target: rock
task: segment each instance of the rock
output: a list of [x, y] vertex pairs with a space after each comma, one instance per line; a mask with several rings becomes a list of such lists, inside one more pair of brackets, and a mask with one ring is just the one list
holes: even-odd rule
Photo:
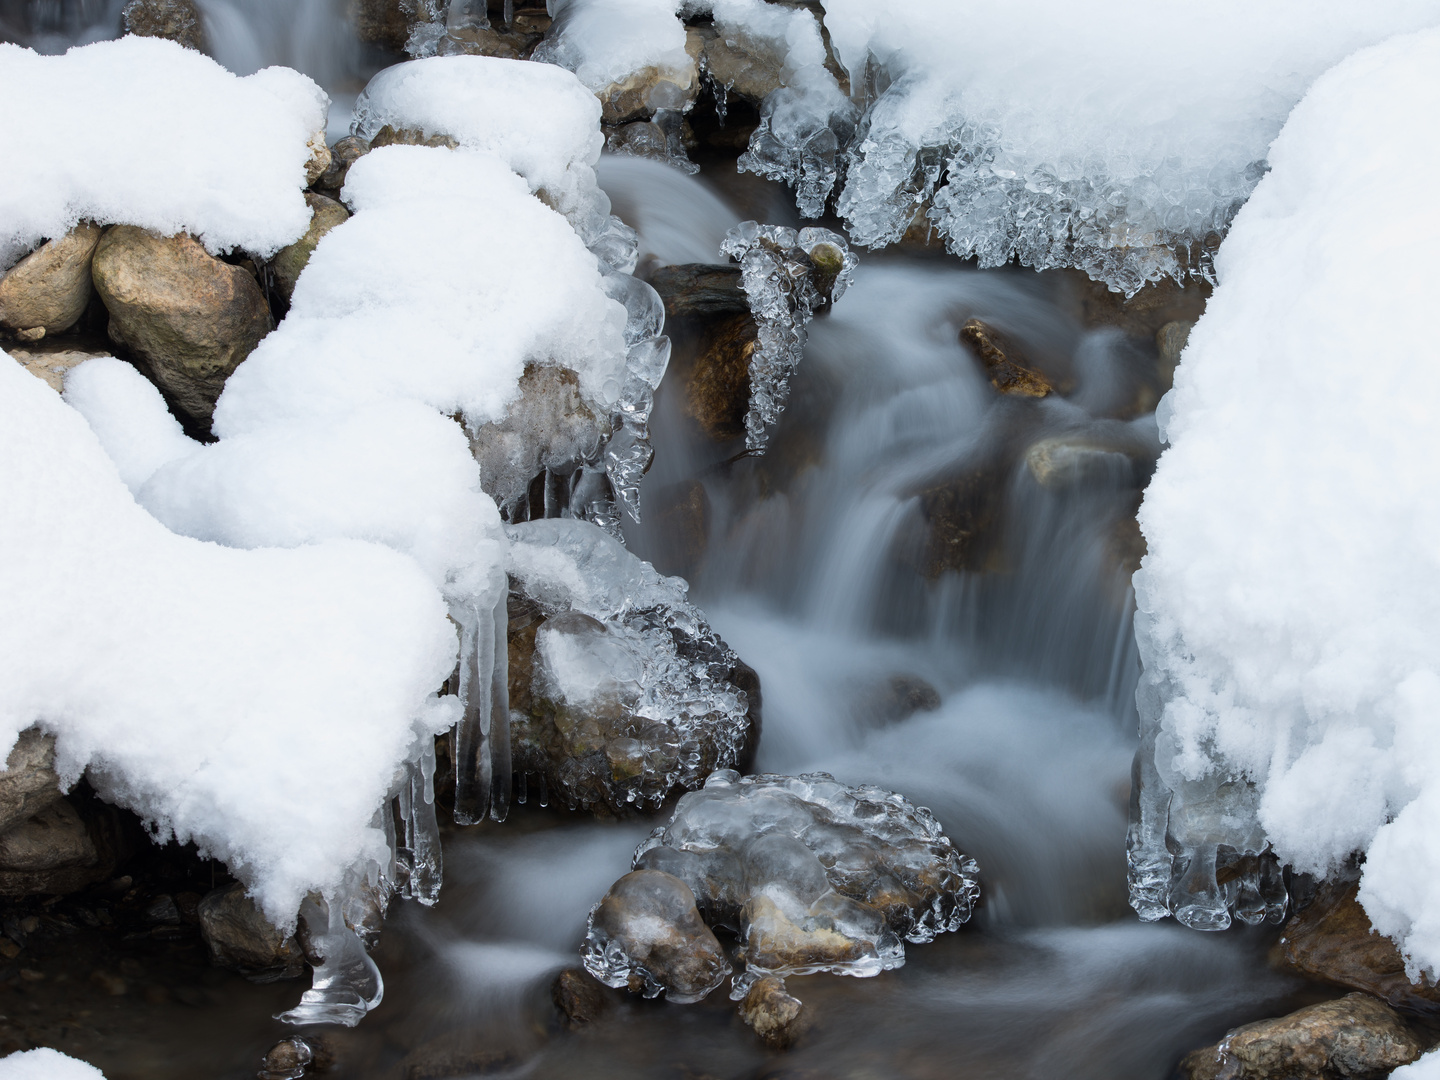
[[1180, 356], [1187, 344], [1194, 322], [1187, 320], [1176, 320], [1165, 323], [1155, 332], [1155, 343], [1159, 356], [1156, 372], [1157, 390], [1160, 395], [1167, 392], [1173, 384], [1174, 373], [1179, 361]]
[[878, 684], [861, 688], [856, 695], [859, 714], [870, 722], [887, 725], [901, 722], [917, 712], [937, 711], [942, 702], [940, 694], [932, 684], [917, 675], [900, 672]]
[[1288, 1016], [1249, 1024], [1232, 1031], [1218, 1045], [1193, 1052], [1181, 1062], [1180, 1072], [1189, 1080], [1375, 1080], [1419, 1057], [1423, 1047], [1392, 1009], [1369, 995], [1353, 993], [1341, 999], [1304, 1008]]
[[1129, 338], [1149, 343], [1163, 325], [1173, 321], [1195, 322], [1203, 312], [1212, 290], [1209, 284], [1199, 279], [1192, 279], [1183, 286], [1168, 278], [1147, 284], [1128, 300], [1122, 294], [1110, 291], [1105, 284], [1091, 280], [1082, 270], [1061, 271], [1070, 289], [1073, 309], [1086, 329], [1113, 325]]
[[668, 1000], [682, 1004], [696, 1002], [718, 987], [733, 970], [723, 949], [696, 909], [694, 896], [686, 883], [662, 871], [638, 869], [618, 880], [592, 912], [583, 954], [587, 970], [606, 985], [642, 993], [649, 999], [664, 993]]
[[917, 492], [921, 516], [925, 531], [918, 545], [918, 572], [932, 581], [947, 572], [977, 572], [998, 569], [1006, 464], [1002, 459], [974, 465]]
[[426, 135], [423, 130], [412, 128], [398, 128], [386, 123], [370, 141], [370, 149], [377, 149], [390, 145], [415, 145], [436, 148], [448, 148], [453, 149], [458, 147], [458, 141], [451, 136], [444, 134]]
[[315, 184], [329, 169], [332, 163], [332, 153], [327, 145], [325, 134], [322, 130], [313, 134], [307, 142], [307, 149], [311, 152], [306, 164], [306, 186]]
[[646, 492], [646, 518], [649, 536], [657, 550], [652, 554], [652, 560], [660, 572], [692, 579], [702, 565], [708, 544], [711, 515], [710, 502], [703, 483], [692, 479], [672, 484], [653, 493]]
[[1357, 899], [1358, 883], [1323, 883], [1312, 902], [1289, 919], [1283, 930], [1277, 951], [1285, 964], [1303, 976], [1370, 993], [1397, 1008], [1430, 1015], [1440, 1013], [1440, 988], [1412, 983], [1406, 975], [1404, 961], [1392, 940], [1372, 930], [1370, 920]]
[[703, 55], [703, 70], [718, 84], [725, 87], [727, 96], [735, 95], [757, 106], [772, 92], [782, 86], [785, 57], [763, 43], [738, 35], [723, 35], [712, 25], [690, 28], [689, 33]]
[[[881, 969], [885, 966], [880, 954], [881, 946], [858, 935], [853, 936], [836, 927], [834, 919], [820, 920], [815, 918], [812, 905], [788, 912], [769, 896], [762, 894], [748, 900], [741, 912], [744, 940], [743, 958], [748, 965], [763, 971], [804, 972], [814, 970], [841, 971], [862, 966]], [[877, 938], [883, 936], [882, 918], [872, 912], [866, 928]], [[859, 913], [846, 910], [847, 916]]]
[[554, 1003], [571, 1027], [581, 1027], [594, 1021], [610, 1009], [612, 1002], [609, 989], [601, 984], [583, 968], [568, 968], [561, 971], [552, 986], [551, 995]]
[[1117, 444], [1109, 444], [1080, 435], [1060, 435], [1042, 439], [1032, 444], [1025, 454], [1025, 463], [1031, 475], [1042, 487], [1055, 492], [1102, 485], [1114, 488], [1142, 487], [1153, 468], [1154, 458], [1141, 462]]
[[206, 47], [201, 16], [194, 0], [129, 0], [121, 12], [124, 32], [138, 36], [163, 38], [174, 41], [190, 49], [204, 52]]
[[304, 236], [276, 254], [270, 264], [276, 286], [288, 302], [291, 297], [297, 280], [321, 238], [351, 216], [340, 202], [308, 191], [304, 197], [312, 212], [312, 219]]
[[971, 318], [959, 330], [960, 340], [974, 351], [983, 364], [992, 385], [1002, 393], [1037, 398], [1048, 396], [1055, 388], [1045, 376], [1024, 363], [1024, 358], [1015, 345], [993, 328], [980, 320]]
[[0, 896], [15, 897], [41, 894], [62, 895], [77, 891], [108, 876], [113, 864], [105, 865], [88, 828], [73, 804], [62, 798], [51, 802], [36, 814], [10, 828], [0, 836]]
[[740, 1004], [740, 1013], [745, 1022], [773, 1049], [787, 1049], [801, 1032], [803, 1004], [787, 992], [784, 980], [774, 976], [767, 976], [754, 981]]
[[4, 834], [63, 797], [55, 767], [55, 737], [32, 728], [21, 732], [6, 761], [6, 770], [0, 774], [0, 835]]
[[63, 390], [64, 380], [69, 370], [91, 358], [111, 356], [106, 352], [67, 348], [63, 339], [54, 343], [46, 342], [32, 346], [14, 347], [7, 350], [13, 359], [17, 361], [29, 372], [44, 381], [58, 392]]
[[602, 122], [615, 125], [651, 117], [658, 110], [682, 111], [695, 99], [699, 86], [699, 70], [692, 57], [690, 65], [682, 70], [646, 67], [602, 88], [596, 92], [602, 106]]
[[350, 166], [371, 150], [370, 142], [362, 137], [352, 135], [339, 139], [330, 149], [330, 163], [322, 174], [313, 182], [313, 186], [320, 191], [337, 198], [344, 185]]
[[294, 936], [284, 934], [272, 926], [247, 895], [243, 885], [237, 882], [214, 890], [204, 896], [198, 905], [201, 933], [209, 948], [213, 964], [238, 971], [252, 981], [261, 983], [297, 977], [304, 972], [304, 955]]
[[17, 331], [41, 330], [52, 335], [68, 330], [81, 318], [91, 297], [91, 262], [103, 230], [95, 224], [81, 223], [60, 238], [48, 242], [22, 259], [0, 278], [0, 327]]
[[184, 234], [163, 239], [136, 227], [118, 226], [108, 230], [96, 250], [93, 266], [94, 283], [110, 315], [109, 332], [113, 341], [133, 351], [149, 365], [155, 379], [189, 417], [208, 425], [214, 406], [227, 378], [272, 327], [270, 310], [252, 274], [210, 256], [198, 242]]
[[415, 0], [350, 0], [348, 11], [357, 36], [360, 41], [381, 46], [394, 53], [403, 53], [416, 17]]
[[741, 284], [741, 268], [737, 265], [681, 264], [659, 267], [648, 279], [665, 304], [666, 326], [679, 319], [715, 317], [749, 313], [749, 305]]
[[599, 416], [581, 394], [578, 375], [572, 369], [528, 363], [519, 383], [520, 397], [510, 405], [503, 420], [486, 424], [470, 434], [471, 450], [479, 464], [482, 489], [496, 500], [507, 520], [545, 516], [543, 488], [539, 507], [528, 507], [531, 483], [547, 470], [559, 477], [569, 477], [580, 463], [597, 460], [602, 444], [611, 432], [609, 416]]

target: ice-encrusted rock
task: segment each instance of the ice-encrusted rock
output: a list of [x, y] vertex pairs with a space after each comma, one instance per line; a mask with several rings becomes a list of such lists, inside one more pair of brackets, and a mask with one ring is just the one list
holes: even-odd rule
[[568, 806], [615, 814], [630, 806], [653, 810], [674, 787], [695, 788], [710, 771], [734, 765], [747, 742], [758, 736], [758, 684], [753, 673], [718, 636], [688, 599], [682, 579], [663, 577], [594, 524], [561, 517], [509, 525], [511, 582], [510, 681], [512, 766], [525, 786], [534, 776], [547, 796]]
[[[826, 774], [741, 776], [732, 770], [717, 770], [701, 790], [683, 795], [669, 825], [657, 829], [637, 850], [633, 864], [640, 871], [661, 871], [685, 883], [707, 925], [738, 933], [744, 970], [735, 980], [731, 999], [741, 1000], [762, 977], [821, 972], [867, 977], [904, 964], [904, 942], [923, 943], [968, 921], [979, 894], [978, 867], [945, 837], [930, 812], [874, 786], [847, 787]], [[587, 966], [599, 977], [619, 963], [612, 946], [607, 954], [593, 921], [586, 948]]]
[[741, 284], [758, 327], [758, 340], [749, 358], [750, 406], [745, 420], [747, 450], [762, 451], [768, 439], [768, 430], [778, 419], [788, 397], [789, 381], [803, 354], [808, 324], [816, 311], [837, 302], [848, 287], [857, 261], [843, 238], [828, 230], [811, 227], [799, 230], [747, 221], [729, 230], [721, 252], [741, 264]]
[[81, 223], [62, 236], [47, 242], [0, 276], [0, 327], [20, 331], [33, 331], [38, 328], [47, 334], [56, 334], [68, 329], [80, 319], [92, 294], [91, 262], [102, 232], [100, 227], [90, 223]]

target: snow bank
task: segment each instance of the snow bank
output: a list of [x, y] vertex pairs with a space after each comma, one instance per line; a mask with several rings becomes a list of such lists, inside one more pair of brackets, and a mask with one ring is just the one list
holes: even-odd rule
[[81, 219], [141, 226], [168, 235], [187, 230], [214, 253], [237, 246], [266, 258], [304, 233], [311, 216], [303, 198], [309, 137], [324, 129], [328, 99], [310, 79], [286, 68], [270, 68], [240, 79], [207, 57], [162, 39], [127, 37], [72, 49], [63, 56], [42, 56], [14, 45], [0, 43], [0, 100], [12, 104], [0, 112], [0, 144], [8, 148], [0, 160], [0, 268], [6, 267], [44, 238], [59, 236]]
[[37, 722], [57, 736], [58, 767], [67, 783], [87, 772], [104, 796], [141, 814], [161, 832], [194, 841], [246, 882], [271, 920], [292, 925], [301, 899], [311, 890], [332, 889], [356, 863], [389, 861], [385, 833], [370, 823], [415, 744], [454, 723], [457, 710], [434, 696], [455, 663], [456, 638], [436, 589], [411, 560], [376, 545], [338, 539], [295, 550], [239, 551], [176, 536], [137, 506], [82, 416], [7, 356], [0, 363], [0, 559], [0, 746], [9, 748], [19, 731]]
[[[1132, 897], [1142, 912], [1156, 918], [1168, 908], [1195, 924], [1226, 923], [1236, 893], [1205, 869], [1217, 849], [1255, 850], [1268, 838], [1281, 859], [1299, 870], [1326, 874], [1354, 851], [1366, 851], [1360, 898], [1377, 929], [1396, 938], [1416, 970], [1440, 971], [1440, 779], [1440, 505], [1435, 498], [1434, 464], [1440, 460], [1440, 360], [1431, 318], [1433, 261], [1440, 233], [1431, 187], [1440, 164], [1440, 147], [1417, 131], [1414, 118], [1440, 114], [1440, 31], [1429, 30], [1359, 52], [1317, 80], [1270, 149], [1271, 171], [1238, 216], [1216, 260], [1220, 284], [1194, 331], [1158, 417], [1169, 444], [1146, 494], [1140, 518], [1150, 549], [1135, 580], [1145, 672], [1140, 693], [1142, 737], [1155, 748], [1139, 762], [1142, 787], [1131, 837]], [[1165, 847], [1166, 829], [1186, 856], [1173, 865]]]
[[97, 1068], [48, 1048], [43, 1048], [11, 1054], [0, 1060], [0, 1080], [104, 1080], [104, 1076]]
[[[972, 0], [823, 0], [825, 28], [858, 96], [879, 93], [862, 123], [839, 208], [860, 244], [877, 245], [896, 241], [925, 202], [951, 250], [991, 267], [1016, 257], [1035, 268], [1073, 264], [1126, 293], [1164, 274], [1183, 273], [1186, 247], [1223, 228], [1263, 173], [1267, 147], [1313, 78], [1357, 48], [1440, 21], [1440, 3], [1430, 0], [1358, 5], [1343, 0], [1156, 4], [1141, 0], [1021, 0], [1003, 5]], [[885, 79], [867, 82], [867, 63]]]

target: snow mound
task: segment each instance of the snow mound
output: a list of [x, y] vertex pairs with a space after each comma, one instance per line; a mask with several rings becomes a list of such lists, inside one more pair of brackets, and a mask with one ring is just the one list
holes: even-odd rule
[[1440, 874], [1440, 741], [1434, 719], [1440, 710], [1440, 511], [1434, 496], [1434, 463], [1440, 460], [1440, 385], [1430, 299], [1433, 258], [1440, 231], [1430, 187], [1440, 161], [1435, 141], [1417, 137], [1413, 118], [1440, 111], [1440, 30], [1429, 30], [1361, 51], [1318, 79], [1270, 149], [1271, 171], [1239, 214], [1216, 259], [1220, 283], [1189, 343], [1158, 417], [1168, 443], [1140, 513], [1149, 551], [1136, 578], [1137, 627], [1145, 668], [1139, 696], [1143, 733], [1130, 838], [1132, 903], [1150, 919], [1172, 911], [1193, 926], [1222, 926], [1246, 907], [1243, 885], [1216, 883], [1214, 859], [1260, 852], [1268, 840], [1281, 860], [1299, 870], [1324, 875], [1357, 851], [1366, 853], [1360, 897], [1376, 929], [1395, 938], [1407, 955], [1411, 973], [1440, 971], [1440, 913], [1433, 901]]
[[311, 216], [303, 196], [309, 137], [325, 128], [328, 99], [315, 83], [297, 72], [277, 66], [240, 79], [206, 56], [165, 40], [132, 36], [72, 49], [62, 56], [43, 56], [14, 45], [0, 43], [0, 100], [26, 105], [0, 110], [0, 143], [9, 148], [0, 160], [0, 269], [9, 265], [44, 238], [58, 237], [82, 219], [144, 227], [165, 235], [189, 231], [213, 253], [237, 247], [266, 258], [304, 233]]
[[0, 1060], [0, 1080], [104, 1080], [103, 1074], [95, 1067], [51, 1049], [42, 1048], [12, 1054]]
[[7, 356], [0, 363], [0, 495], [8, 509], [0, 523], [0, 589], [7, 598], [0, 624], [0, 746], [9, 747], [21, 730], [37, 723], [56, 735], [58, 768], [68, 783], [85, 771], [105, 798], [137, 811], [157, 828], [224, 860], [278, 925], [292, 925], [301, 900], [311, 890], [332, 890], [352, 865], [389, 860], [385, 833], [370, 824], [416, 743], [455, 723], [457, 710], [434, 695], [455, 664], [455, 634], [436, 589], [411, 560], [376, 545], [338, 539], [295, 550], [239, 551], [176, 536], [137, 506], [84, 418]]

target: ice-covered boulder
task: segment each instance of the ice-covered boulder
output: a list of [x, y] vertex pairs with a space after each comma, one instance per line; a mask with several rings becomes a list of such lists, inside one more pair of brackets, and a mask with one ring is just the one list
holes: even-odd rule
[[758, 680], [688, 601], [684, 581], [662, 576], [595, 525], [575, 519], [547, 519], [509, 526], [511, 582], [510, 681], [512, 766], [524, 785], [542, 785], [541, 792], [566, 806], [610, 814], [657, 807], [674, 788], [694, 788], [714, 769], [731, 767], [759, 734]]

